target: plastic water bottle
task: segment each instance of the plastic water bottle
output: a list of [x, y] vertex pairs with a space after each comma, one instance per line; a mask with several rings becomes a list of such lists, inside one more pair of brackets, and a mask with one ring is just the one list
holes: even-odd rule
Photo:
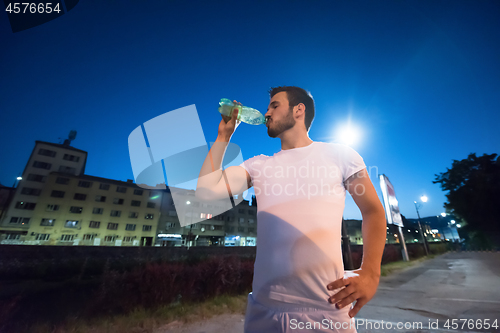
[[240, 109], [239, 110], [237, 118], [240, 121], [253, 125], [258, 125], [265, 124], [267, 120], [262, 113], [255, 109], [245, 106], [240, 105], [236, 105], [228, 99], [222, 98], [219, 103], [219, 107], [218, 109], [221, 114], [226, 116], [231, 117], [232, 111], [236, 108]]

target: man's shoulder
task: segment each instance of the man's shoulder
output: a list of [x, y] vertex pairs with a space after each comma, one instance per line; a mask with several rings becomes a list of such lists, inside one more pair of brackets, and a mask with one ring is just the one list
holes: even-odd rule
[[243, 164], [246, 166], [254, 165], [255, 164], [264, 162], [269, 159], [273, 157], [272, 156], [268, 156], [266, 155], [260, 154], [245, 160], [242, 164]]

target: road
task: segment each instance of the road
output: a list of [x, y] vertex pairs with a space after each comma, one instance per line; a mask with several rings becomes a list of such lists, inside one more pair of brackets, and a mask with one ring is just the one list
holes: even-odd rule
[[[376, 296], [356, 315], [357, 333], [408, 332], [433, 332], [437, 333], [466, 332], [500, 332], [500, 253], [484, 252], [451, 252], [423, 262], [400, 272], [382, 278]], [[201, 322], [184, 325], [174, 323], [159, 329], [154, 333], [190, 333], [243, 332], [243, 315], [223, 315]], [[491, 326], [496, 320], [498, 328], [491, 327], [485, 330], [486, 318]], [[484, 325], [480, 330], [479, 324]], [[445, 327], [446, 322], [449, 326]]]

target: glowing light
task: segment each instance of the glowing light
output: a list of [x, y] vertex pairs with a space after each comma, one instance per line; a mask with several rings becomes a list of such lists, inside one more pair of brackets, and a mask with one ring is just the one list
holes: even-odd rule
[[428, 197], [424, 195], [422, 196], [420, 197], [422, 198], [420, 198], [422, 202], [427, 202], [428, 201]]
[[455, 224], [457, 222], [454, 220], [449, 221], [452, 223], [450, 224]]
[[190, 201], [186, 201], [186, 205], [187, 203], [188, 205], [192, 203]]
[[459, 224], [457, 224], [457, 228], [461, 228], [461, 225]]
[[149, 198], [153, 200], [159, 198], [159, 195], [155, 195], [155, 196]]
[[447, 215], [447, 214], [443, 212], [442, 214], [441, 212], [441, 216], [444, 217]]
[[22, 177], [18, 176], [20, 177], [15, 178], [18, 180], [22, 180]]
[[338, 132], [340, 141], [350, 146], [355, 144], [360, 141], [361, 136], [361, 132], [360, 129], [348, 122], [348, 123], [340, 128]]

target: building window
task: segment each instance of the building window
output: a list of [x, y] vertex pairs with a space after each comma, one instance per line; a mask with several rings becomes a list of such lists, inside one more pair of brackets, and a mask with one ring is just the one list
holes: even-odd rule
[[21, 194], [27, 195], [38, 196], [40, 195], [41, 191], [40, 189], [31, 188], [23, 187], [21, 191]]
[[118, 223], [108, 223], [107, 229], [112, 230], [117, 230], [118, 228]]
[[107, 242], [115, 242], [118, 236], [105, 236], [104, 241]]
[[47, 219], [43, 218], [40, 225], [43, 226], [54, 226], [55, 220], [56, 219]]
[[248, 210], [248, 214], [251, 215], [255, 215], [254, 212], [254, 210]]
[[67, 228], [78, 228], [79, 226], [79, 221], [75, 220], [66, 220], [64, 227]]
[[48, 204], [46, 208], [46, 211], [58, 211], [59, 209], [59, 205], [56, 205]]
[[21, 235], [20, 233], [7, 233], [6, 235], [6, 239], [9, 240], [19, 240]]
[[16, 217], [12, 217], [9, 223], [12, 224], [27, 225], [29, 223], [30, 219], [31, 218]]
[[244, 223], [245, 219], [242, 217], [239, 218], [239, 223]]
[[116, 217], [120, 217], [121, 213], [121, 211], [113, 210], [111, 210], [110, 216]]
[[76, 193], [75, 192], [74, 199], [75, 200], [82, 200], [82, 201], [86, 200], [86, 196], [87, 196], [86, 194]]
[[49, 240], [50, 236], [50, 234], [37, 234], [35, 240], [41, 241], [45, 241]]
[[16, 203], [15, 208], [20, 209], [30, 210], [34, 210], [36, 206], [36, 203], [26, 202], [24, 201], [20, 201]]
[[46, 177], [42, 175], [34, 174], [29, 174], [27, 178], [27, 180], [32, 181], [41, 182], [45, 182]]
[[141, 201], [133, 200], [131, 202], [131, 206], [135, 206], [139, 207], [141, 205]]
[[223, 230], [223, 226], [221, 225], [214, 225], [214, 230]]
[[254, 233], [255, 232], [255, 228], [248, 228], [248, 232], [250, 233]]
[[116, 192], [122, 193], [126, 193], [127, 189], [127, 187], [119, 186], [117, 186]]
[[114, 204], [118, 204], [122, 205], [124, 201], [124, 199], [118, 198], [114, 198], [113, 201]]
[[249, 218], [248, 222], [250, 223], [254, 223], [254, 219], [250, 218]]
[[243, 227], [238, 227], [238, 232], [244, 232], [245, 230], [245, 228]]
[[92, 186], [92, 182], [88, 181], [79, 180], [78, 185], [79, 187], [90, 188]]
[[150, 191], [149, 196], [150, 198], [154, 198], [154, 199], [160, 196], [160, 192], [156, 191]]
[[143, 190], [138, 189], [134, 189], [134, 195], [142, 195], [143, 194]]
[[45, 149], [41, 149], [43, 148], [39, 149], [38, 154], [41, 155], [45, 156], [54, 157], [56, 156], [56, 152], [51, 150]]
[[130, 212], [129, 214], [129, 218], [138, 218], [138, 213], [136, 212]]
[[227, 227], [226, 230], [228, 232], [234, 232], [234, 227]]
[[245, 210], [244, 209], [238, 209], [238, 213], [243, 213], [241, 214], [245, 213]]
[[60, 166], [59, 168], [59, 172], [67, 174], [74, 174], [72, 175], [76, 174], [76, 168], [64, 166]]
[[77, 156], [72, 155], [68, 154], [64, 154], [63, 159], [66, 160], [70, 161], [79, 162], [79, 157]]
[[130, 231], [135, 231], [136, 227], [136, 224], [128, 224], [127, 223], [126, 228], [125, 230]]
[[51, 166], [51, 164], [49, 163], [37, 161], [34, 161], [33, 166], [34, 167], [43, 169], [50, 170]]
[[104, 190], [109, 190], [110, 186], [111, 185], [107, 184], [101, 183], [99, 187], [99, 189]]
[[65, 193], [66, 192], [62, 191], [53, 190], [51, 193], [51, 197], [62, 198], [64, 197]]
[[94, 206], [93, 211], [92, 213], [95, 214], [103, 214], [103, 208], [99, 208], [95, 207]]
[[169, 228], [174, 228], [176, 227], [176, 223], [174, 222], [168, 222], [167, 224], [166, 222], [166, 227]]
[[90, 221], [89, 228], [98, 228], [100, 227], [100, 223], [102, 222], [99, 221]]
[[145, 217], [145, 219], [153, 219], [154, 218], [154, 214], [146, 214]]
[[67, 234], [65, 235], [61, 235], [61, 241], [72, 241], [74, 240], [76, 235], [72, 234]]
[[227, 216], [227, 221], [230, 222], [234, 222], [234, 216]]
[[147, 208], [155, 208], [156, 203], [152, 202], [148, 202], [147, 204]]
[[81, 214], [83, 209], [83, 207], [71, 206], [70, 208], [70, 212], [72, 213]]
[[94, 240], [95, 236], [95, 234], [84, 234], [83, 236], [83, 240], [91, 241]]
[[70, 179], [69, 178], [61, 177], [57, 177], [55, 182], [58, 184], [62, 184], [66, 185], [69, 184]]
[[136, 237], [134, 236], [125, 236], [127, 237], [123, 237], [123, 242], [132, 242], [132, 240]]
[[175, 210], [169, 210], [169, 216], [177, 216], [177, 214]]
[[95, 201], [98, 202], [105, 202], [106, 200], [106, 196], [97, 195], [95, 198]]
[[151, 225], [143, 225], [143, 231], [151, 231], [152, 227]]

